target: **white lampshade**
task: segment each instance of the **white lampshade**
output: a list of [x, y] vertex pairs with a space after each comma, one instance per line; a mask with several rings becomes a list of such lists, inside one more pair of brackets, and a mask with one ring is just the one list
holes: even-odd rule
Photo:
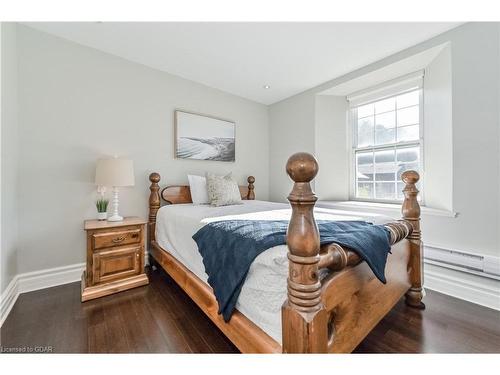
[[135, 182], [133, 164], [132, 160], [113, 158], [108, 159], [98, 159], [96, 167], [95, 184], [101, 186], [114, 186], [119, 187], [130, 186], [134, 186]]

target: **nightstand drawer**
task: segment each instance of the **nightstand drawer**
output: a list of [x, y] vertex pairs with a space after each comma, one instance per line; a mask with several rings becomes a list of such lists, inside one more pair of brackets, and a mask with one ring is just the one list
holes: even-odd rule
[[142, 257], [141, 256], [142, 247], [130, 247], [98, 252], [93, 254], [93, 264], [92, 266], [93, 284], [96, 284], [124, 278], [140, 274], [142, 265], [141, 264]]
[[138, 244], [141, 242], [141, 228], [131, 228], [129, 229], [124, 229], [117, 231], [101, 231], [92, 234], [92, 246], [94, 250], [105, 248], [125, 245]]

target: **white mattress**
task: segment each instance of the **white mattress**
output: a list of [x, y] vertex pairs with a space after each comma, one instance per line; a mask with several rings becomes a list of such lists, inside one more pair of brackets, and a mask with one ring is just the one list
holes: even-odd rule
[[[177, 259], [203, 281], [207, 283], [208, 276], [205, 271], [201, 256], [192, 237], [196, 232], [208, 222], [234, 219], [257, 220], [290, 220], [291, 210], [288, 204], [256, 201], [246, 201], [241, 205], [235, 205], [220, 207], [214, 207], [206, 205], [180, 204], [163, 206], [157, 213], [156, 238], [159, 245]], [[288, 270], [287, 250], [286, 245], [274, 247], [260, 254], [252, 264], [236, 305], [237, 309], [279, 343], [281, 343], [281, 307], [286, 298], [286, 286]], [[362, 220], [376, 224], [383, 224], [393, 220], [389, 217], [376, 214], [353, 212], [322, 208], [315, 208], [315, 216], [316, 220]]]

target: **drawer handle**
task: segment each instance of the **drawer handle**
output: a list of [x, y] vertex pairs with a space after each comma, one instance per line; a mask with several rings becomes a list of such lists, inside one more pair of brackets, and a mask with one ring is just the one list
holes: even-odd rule
[[125, 238], [123, 235], [122, 237], [118, 237], [113, 239], [112, 240], [113, 243], [117, 243], [122, 242]]

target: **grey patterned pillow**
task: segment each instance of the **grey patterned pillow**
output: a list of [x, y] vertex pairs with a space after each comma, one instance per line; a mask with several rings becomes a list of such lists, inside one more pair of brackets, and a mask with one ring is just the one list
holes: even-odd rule
[[215, 175], [211, 173], [206, 173], [208, 197], [209, 203], [214, 206], [221, 206], [237, 204], [242, 204], [241, 195], [237, 184], [232, 177], [231, 173], [225, 176], [221, 176]]

